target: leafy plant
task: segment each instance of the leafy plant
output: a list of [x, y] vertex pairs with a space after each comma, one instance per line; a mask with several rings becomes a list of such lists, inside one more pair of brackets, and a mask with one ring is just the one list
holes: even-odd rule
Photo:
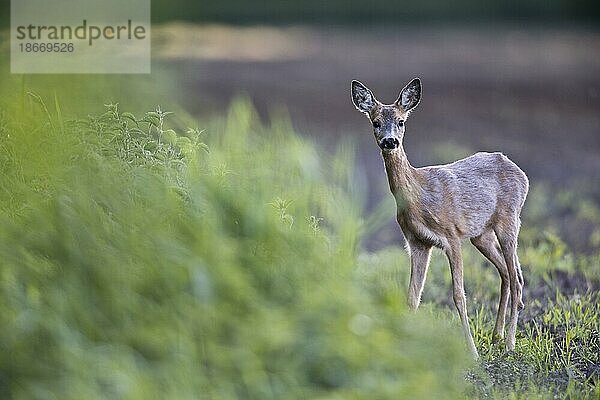
[[461, 398], [464, 386], [462, 374], [468, 362], [457, 324], [431, 315], [407, 313], [400, 296], [389, 296], [386, 303], [355, 280], [363, 220], [346, 178], [341, 177], [343, 158], [332, 161], [338, 168], [330, 173], [316, 156], [316, 150], [282, 123], [262, 126], [247, 101], [234, 102], [226, 120], [208, 124], [211, 135], [201, 137], [199, 130], [180, 129], [178, 117], [159, 108], [140, 117], [121, 111], [116, 103], [107, 104], [104, 114], [68, 121], [36, 100], [23, 116], [3, 104], [1, 159], [4, 167], [0, 182], [5, 209], [0, 219], [0, 393], [3, 398], [141, 398], [278, 399], [315, 398]]

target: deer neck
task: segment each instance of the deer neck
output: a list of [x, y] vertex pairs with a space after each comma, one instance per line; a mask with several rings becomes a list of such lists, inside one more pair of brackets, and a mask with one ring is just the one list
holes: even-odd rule
[[382, 152], [390, 189], [396, 200], [398, 206], [406, 207], [418, 201], [419, 191], [420, 186], [417, 180], [416, 171], [414, 167], [410, 164], [402, 146], [394, 150]]

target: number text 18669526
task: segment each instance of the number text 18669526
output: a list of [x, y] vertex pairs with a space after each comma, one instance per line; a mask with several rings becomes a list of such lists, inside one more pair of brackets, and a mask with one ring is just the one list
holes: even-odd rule
[[19, 48], [21, 52], [30, 53], [66, 53], [70, 53], [74, 52], [75, 48], [73, 43], [35, 43], [27, 42], [25, 43], [19, 43]]

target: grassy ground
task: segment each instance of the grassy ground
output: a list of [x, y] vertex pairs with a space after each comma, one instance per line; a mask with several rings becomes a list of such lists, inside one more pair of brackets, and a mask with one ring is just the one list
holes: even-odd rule
[[[465, 248], [467, 297], [470, 303], [471, 326], [482, 360], [466, 374], [471, 386], [468, 393], [475, 398], [538, 398], [598, 398], [600, 340], [599, 327], [600, 309], [598, 292], [600, 284], [597, 278], [597, 258], [577, 257], [582, 264], [578, 267], [567, 271], [561, 269], [574, 256], [550, 249], [553, 245], [545, 243], [537, 246], [522, 243], [521, 251], [526, 283], [525, 296], [526, 307], [521, 315], [515, 352], [507, 353], [501, 344], [492, 343], [492, 335], [499, 292], [499, 279], [493, 267], [474, 249]], [[406, 254], [399, 249], [391, 248], [374, 254], [364, 255], [359, 274], [363, 280], [370, 282], [379, 290], [403, 292], [408, 280], [409, 267]], [[433, 261], [424, 296], [424, 312], [444, 312], [448, 318], [455, 319], [448, 268], [444, 258], [440, 253]]]
[[115, 104], [99, 105], [89, 117], [68, 118], [59, 98], [40, 96], [28, 88], [5, 98], [0, 109], [0, 206], [2, 213], [0, 228], [0, 395], [8, 399], [177, 398], [246, 399], [451, 398], [596, 398], [600, 395], [599, 274], [600, 253], [573, 254], [556, 234], [525, 223], [519, 250], [526, 280], [525, 307], [519, 326], [516, 352], [509, 354], [490, 340], [499, 284], [497, 273], [472, 249], [465, 247], [466, 282], [472, 326], [482, 359], [475, 364], [468, 358], [451, 301], [448, 267], [440, 253], [433, 257], [422, 309], [416, 314], [408, 312], [403, 302], [408, 276], [408, 257], [399, 246], [371, 252], [364, 251], [364, 239], [382, 226], [387, 217], [388, 201], [369, 215], [364, 210], [366, 194], [354, 185], [353, 147], [343, 142], [332, 156], [295, 134], [285, 114], [277, 113], [263, 125], [247, 100], [235, 101], [224, 117], [199, 122], [181, 113], [173, 115], [159, 108], [146, 113], [130, 113]]

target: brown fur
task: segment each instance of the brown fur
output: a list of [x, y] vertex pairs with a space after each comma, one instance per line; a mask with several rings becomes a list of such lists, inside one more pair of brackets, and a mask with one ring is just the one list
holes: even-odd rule
[[520, 213], [528, 191], [528, 179], [521, 169], [501, 153], [479, 153], [447, 165], [414, 168], [407, 159], [402, 144], [405, 129], [404, 124], [409, 114], [419, 103], [421, 96], [421, 81], [415, 78], [401, 92], [396, 102], [390, 105], [381, 104], [367, 87], [357, 81], [352, 82], [352, 97], [356, 108], [368, 116], [373, 125], [375, 138], [381, 148], [390, 188], [397, 202], [397, 220], [405, 237], [411, 258], [411, 274], [408, 297], [409, 307], [416, 309], [420, 303], [432, 247], [439, 247], [444, 251], [449, 261], [453, 284], [453, 296], [470, 350], [477, 356], [477, 351], [469, 328], [463, 280], [463, 264], [461, 252], [461, 240], [467, 238], [498, 270], [501, 280], [501, 292], [494, 333], [497, 338], [503, 337], [506, 311], [510, 294], [511, 301], [511, 313], [506, 345], [509, 350], [514, 349], [518, 313], [523, 306], [522, 298], [523, 278], [516, 251], [518, 234], [520, 226]]

